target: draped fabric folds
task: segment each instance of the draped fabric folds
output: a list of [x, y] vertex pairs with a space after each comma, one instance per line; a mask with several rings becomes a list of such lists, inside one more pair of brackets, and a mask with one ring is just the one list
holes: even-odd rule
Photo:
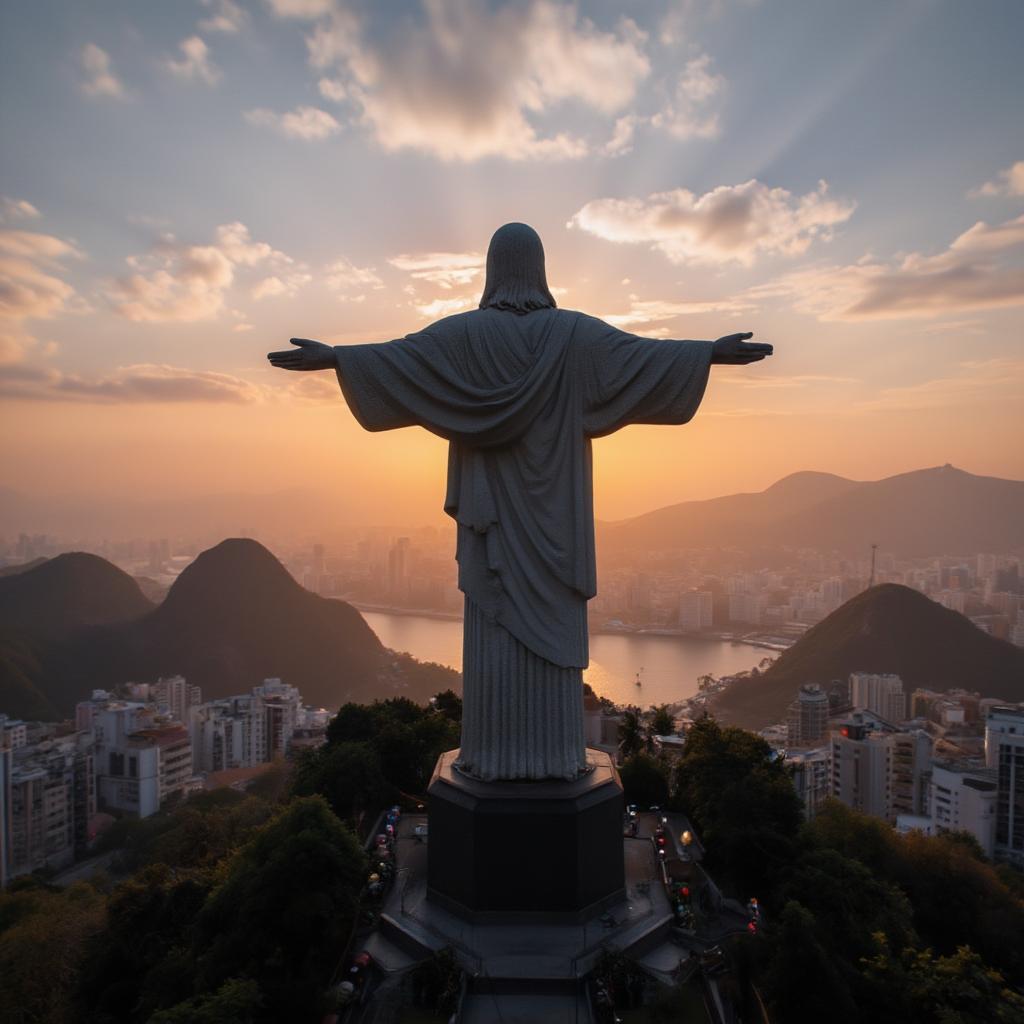
[[[687, 423], [703, 397], [710, 364], [711, 342], [645, 340], [573, 310], [541, 309], [522, 315], [495, 309], [482, 309], [446, 318], [413, 335], [386, 343], [335, 347], [339, 384], [358, 422], [371, 432], [419, 425], [449, 440], [448, 485], [444, 510], [456, 520], [459, 583], [479, 620], [472, 636], [467, 602], [465, 666], [482, 665], [490, 650], [512, 650], [479, 623], [498, 626], [527, 652], [555, 668], [580, 670], [588, 664], [586, 603], [596, 592], [592, 490], [591, 437], [607, 435], [630, 423]], [[467, 676], [462, 750], [481, 750], [482, 706], [494, 717], [486, 743], [507, 742], [516, 695], [490, 696], [480, 704]], [[549, 752], [539, 761], [531, 753], [502, 755], [500, 772], [529, 770], [500, 778], [565, 777], [559, 757]], [[494, 671], [480, 671], [486, 686], [508, 686], [508, 664], [495, 664]], [[576, 726], [566, 726], [564, 744], [576, 751]], [[531, 679], [555, 679], [533, 665]], [[520, 733], [527, 746], [540, 741], [536, 734]]]

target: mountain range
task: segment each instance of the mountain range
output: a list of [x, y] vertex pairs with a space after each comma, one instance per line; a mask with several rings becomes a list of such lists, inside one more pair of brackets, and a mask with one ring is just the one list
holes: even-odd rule
[[202, 688], [204, 700], [246, 691], [266, 677], [278, 676], [301, 689], [305, 702], [335, 707], [347, 699], [366, 700], [401, 693], [421, 700], [458, 681], [457, 674], [388, 652], [356, 609], [342, 601], [324, 598], [303, 589], [271, 552], [253, 540], [231, 538], [206, 551], [181, 573], [160, 605], [148, 601], [136, 581], [104, 559], [80, 553], [63, 554], [23, 572], [0, 578], [0, 709], [15, 716], [49, 718], [64, 716], [94, 688], [110, 688], [128, 681], [144, 682], [179, 673]]
[[883, 584], [865, 590], [822, 620], [775, 660], [765, 672], [737, 680], [713, 701], [712, 712], [726, 722], [754, 729], [785, 720], [787, 707], [803, 683], [817, 683], [827, 690], [835, 679], [846, 679], [851, 672], [895, 673], [902, 678], [906, 695], [919, 686], [942, 690], [958, 687], [1014, 702], [1024, 700], [1024, 650], [987, 634], [962, 615], [943, 607], [917, 591], [898, 584]]
[[1024, 548], [1024, 481], [977, 476], [947, 465], [897, 475], [876, 481], [860, 482], [825, 473], [801, 472], [785, 477], [763, 491], [681, 503], [626, 520], [598, 524], [598, 547], [601, 558], [619, 561], [641, 554], [695, 548], [722, 547], [763, 550], [807, 548], [851, 554], [865, 554], [873, 544], [900, 557], [923, 557], [946, 554], [1004, 553]]

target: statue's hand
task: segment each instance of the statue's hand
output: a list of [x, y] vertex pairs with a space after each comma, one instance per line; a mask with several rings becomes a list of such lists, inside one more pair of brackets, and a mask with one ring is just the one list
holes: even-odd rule
[[752, 332], [747, 332], [722, 337], [716, 340], [713, 344], [711, 364], [722, 364], [743, 365], [757, 361], [773, 354], [773, 346], [769, 344], [747, 343], [745, 339], [752, 338]]
[[336, 365], [333, 348], [321, 342], [305, 339], [291, 338], [291, 344], [298, 347], [292, 349], [268, 353], [267, 358], [273, 366], [289, 370], [305, 371], [310, 370], [334, 369]]

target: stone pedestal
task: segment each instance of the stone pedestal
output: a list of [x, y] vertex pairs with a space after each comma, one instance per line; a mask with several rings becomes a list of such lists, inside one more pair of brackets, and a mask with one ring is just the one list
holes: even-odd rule
[[623, 827], [623, 790], [610, 755], [588, 748], [589, 774], [574, 782], [547, 780], [540, 782], [481, 782], [465, 777], [452, 767], [459, 750], [442, 753], [429, 786], [428, 898], [473, 921], [528, 919], [542, 913], [547, 919], [581, 920], [624, 898]]

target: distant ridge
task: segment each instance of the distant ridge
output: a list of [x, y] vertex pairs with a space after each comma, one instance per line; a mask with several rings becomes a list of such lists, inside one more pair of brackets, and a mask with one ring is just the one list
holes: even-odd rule
[[0, 576], [0, 624], [6, 628], [25, 629], [39, 635], [63, 637], [85, 626], [110, 624], [138, 618], [154, 608], [132, 577], [101, 557], [83, 552], [73, 552], [42, 560], [19, 571]]
[[866, 552], [872, 543], [903, 557], [1012, 551], [1024, 548], [1024, 482], [972, 475], [949, 465], [901, 474], [876, 481], [858, 482], [829, 474], [808, 472], [792, 474], [763, 491], [678, 504], [631, 519], [600, 524], [597, 538], [601, 557], [621, 558], [630, 554], [688, 548], [722, 546], [764, 550], [807, 548], [847, 553]]
[[816, 682], [827, 688], [833, 679], [844, 679], [853, 671], [890, 672], [902, 676], [905, 694], [920, 686], [942, 689], [959, 687], [1012, 701], [1024, 700], [1024, 650], [981, 631], [962, 614], [946, 609], [919, 592], [898, 584], [881, 584], [860, 593], [813, 627], [762, 675], [737, 682], [715, 701], [713, 712], [725, 720], [754, 729], [785, 719], [786, 708], [802, 683]]
[[[0, 637], [0, 710], [27, 715], [18, 705], [42, 694], [53, 713], [66, 714], [95, 687], [108, 688], [129, 681], [147, 682], [178, 672], [202, 688], [205, 700], [247, 691], [266, 677], [279, 676], [300, 689], [306, 702], [336, 707], [346, 699], [367, 699], [393, 695], [397, 686], [408, 696], [421, 700], [457, 679], [453, 673], [443, 686], [435, 686], [437, 670], [420, 675], [418, 663], [396, 665], [358, 611], [346, 602], [324, 598], [303, 589], [270, 551], [252, 539], [229, 539], [204, 552], [182, 572], [158, 607], [145, 600], [134, 581], [123, 574], [145, 605], [145, 614], [76, 629], [60, 641], [25, 651], [21, 632], [8, 631], [6, 642]], [[44, 601], [46, 588], [32, 578], [57, 559], [11, 579], [32, 582]], [[3, 671], [5, 657], [12, 661], [9, 673]], [[115, 574], [121, 571], [97, 558]]]

